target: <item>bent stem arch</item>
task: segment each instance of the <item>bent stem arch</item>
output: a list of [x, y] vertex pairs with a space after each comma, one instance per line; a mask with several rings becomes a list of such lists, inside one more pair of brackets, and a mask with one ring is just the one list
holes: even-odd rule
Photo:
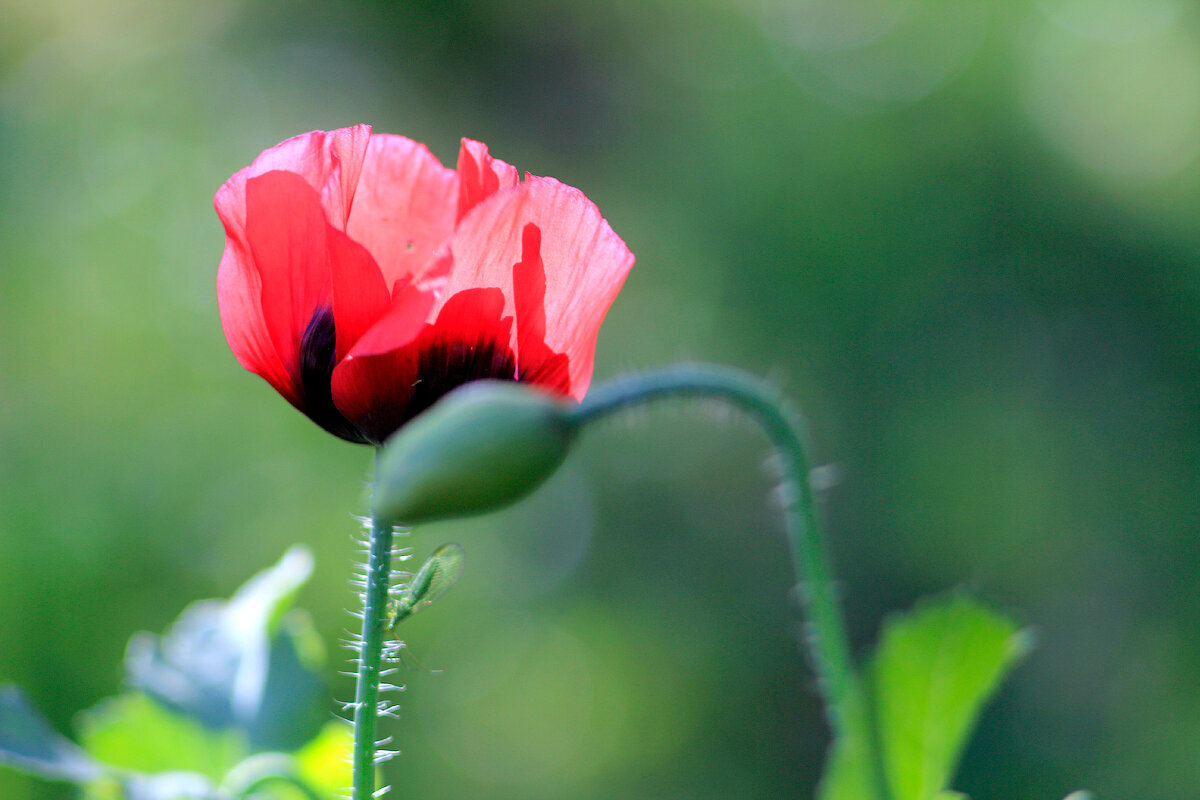
[[806, 644], [811, 655], [835, 740], [855, 741], [869, 753], [874, 774], [871, 781], [876, 800], [885, 800], [885, 785], [878, 746], [863, 684], [853, 664], [849, 643], [839, 604], [828, 548], [817, 521], [810, 481], [802, 421], [773, 387], [748, 374], [732, 369], [699, 365], [686, 365], [630, 376], [595, 388], [581, 404], [568, 413], [576, 428], [627, 407], [666, 397], [693, 396], [719, 398], [751, 414], [762, 427], [782, 457], [787, 485], [783, 500], [786, 532], [806, 622]]

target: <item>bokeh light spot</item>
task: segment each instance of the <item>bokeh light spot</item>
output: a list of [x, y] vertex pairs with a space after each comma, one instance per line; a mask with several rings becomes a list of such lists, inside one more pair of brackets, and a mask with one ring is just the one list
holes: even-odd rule
[[1039, 0], [1039, 8], [1060, 27], [1078, 36], [1099, 41], [1117, 42], [1139, 40], [1162, 33], [1174, 23], [1180, 13], [1182, 4], [1177, 0]]
[[793, 47], [816, 51], [835, 50], [864, 46], [886, 34], [893, 29], [913, 4], [913, 0], [763, 0], [760, 12], [766, 34]]
[[864, 36], [862, 44], [853, 47], [849, 36], [841, 49], [821, 49], [794, 35], [788, 38], [773, 37], [780, 66], [803, 88], [832, 105], [859, 112], [874, 112], [915, 102], [937, 90], [964, 68], [977, 51], [986, 33], [991, 16], [990, 6], [978, 0], [929, 0], [900, 9], [889, 7], [888, 11], [897, 17], [894, 23], [879, 30], [879, 36]]
[[1153, 38], [1119, 43], [1099, 42], [1074, 36], [1053, 25], [1043, 25], [1032, 35], [1022, 96], [1025, 107], [1037, 128], [1051, 143], [1085, 168], [1108, 177], [1135, 182], [1150, 181], [1172, 175], [1194, 158], [1200, 140], [1200, 49], [1194, 39], [1172, 30]]

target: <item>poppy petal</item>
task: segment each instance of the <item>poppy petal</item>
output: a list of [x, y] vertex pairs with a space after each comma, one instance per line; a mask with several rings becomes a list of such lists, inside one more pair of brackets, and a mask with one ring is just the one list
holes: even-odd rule
[[426, 324], [435, 301], [435, 294], [406, 282], [399, 282], [394, 288], [391, 298], [385, 310], [374, 323], [355, 343], [346, 357], [352, 359], [381, 354], [395, 350], [411, 342]]
[[532, 224], [539, 230], [539, 253], [544, 275], [545, 346], [569, 358], [570, 395], [580, 400], [586, 391], [593, 370], [595, 342], [602, 321], [634, 261], [634, 256], [602, 217], [597, 207], [581, 192], [552, 178], [529, 177], [518, 187], [498, 192], [474, 208], [460, 223], [451, 245], [455, 265], [446, 286], [447, 294], [476, 286], [499, 287], [510, 300], [505, 313], [515, 313], [513, 269], [522, 259], [527, 226]]
[[223, 330], [232, 351], [242, 367], [262, 377], [295, 407], [302, 408], [298, 381], [283, 364], [268, 333], [261, 303], [262, 284], [261, 279], [248, 254], [243, 232], [231, 230], [227, 227], [227, 241], [220, 263], [217, 279], [218, 306]]
[[519, 181], [518, 172], [514, 167], [490, 155], [485, 143], [463, 138], [461, 142], [457, 166], [459, 181], [457, 220], [461, 220], [464, 215], [480, 202], [498, 191], [516, 186]]
[[353, 346], [386, 312], [390, 303], [388, 288], [377, 264], [364, 247], [336, 228], [328, 227], [326, 235], [329, 251], [334, 318], [336, 325], [336, 357], [339, 361], [346, 356]]
[[328, 225], [316, 191], [300, 176], [292, 172], [272, 171], [250, 179], [246, 186], [246, 234], [252, 260], [261, 278], [261, 305], [267, 331], [277, 354], [287, 371], [299, 386], [299, 354], [302, 337], [317, 308], [331, 304], [331, 281], [327, 243]]
[[498, 288], [475, 287], [450, 294], [439, 310], [435, 325], [442, 338], [468, 341], [484, 338], [499, 338], [505, 343], [509, 342], [512, 323], [511, 316], [505, 316], [506, 302], [504, 293]]
[[412, 347], [402, 347], [394, 351], [359, 357], [351, 357], [338, 364], [332, 373], [331, 390], [333, 402], [339, 412], [357, 428], [371, 442], [380, 443], [407, 419], [404, 415], [416, 381], [418, 352]]
[[[304, 408], [295, 350], [279, 350], [276, 336], [270, 332], [281, 322], [273, 313], [271, 325], [262, 304], [264, 284], [247, 230], [247, 185], [258, 176], [281, 170], [295, 174], [317, 194], [326, 218], [344, 226], [353, 198], [370, 134], [370, 126], [361, 125], [329, 132], [318, 131], [295, 136], [263, 152], [250, 165], [234, 174], [217, 192], [213, 203], [226, 231], [226, 246], [218, 272], [217, 291], [223, 330], [236, 358], [245, 368], [260, 375], [296, 407]], [[293, 326], [301, 332], [307, 321], [292, 320]], [[292, 337], [280, 335], [277, 339], [287, 341]]]
[[222, 219], [228, 219], [245, 228], [245, 186], [250, 179], [270, 171], [281, 170], [298, 174], [318, 193], [332, 223], [344, 229], [352, 207], [371, 133], [370, 125], [358, 125], [328, 132], [316, 131], [293, 137], [263, 152], [247, 167], [236, 173], [217, 193], [216, 203]]
[[421, 335], [406, 349], [416, 353], [416, 375], [401, 424], [427, 409], [447, 393], [470, 381], [485, 379], [513, 380], [516, 376], [516, 358], [509, 344], [513, 319], [504, 315], [505, 298], [499, 289], [475, 288], [455, 294], [446, 302], [434, 323], [423, 330]]
[[445, 262], [439, 258], [439, 249], [450, 237], [454, 229], [458, 178], [455, 172], [441, 165], [425, 146], [401, 136], [376, 134], [371, 136], [347, 229], [348, 234], [366, 247], [378, 264], [388, 287], [400, 279], [421, 284], [439, 277], [438, 270]]
[[519, 374], [521, 381], [545, 387], [560, 394], [570, 394], [569, 357], [555, 353], [545, 344], [546, 322], [545, 302], [546, 280], [544, 264], [540, 255], [541, 231], [534, 223], [527, 223], [523, 229], [521, 259], [513, 268], [513, 294], [517, 329], [516, 334]]

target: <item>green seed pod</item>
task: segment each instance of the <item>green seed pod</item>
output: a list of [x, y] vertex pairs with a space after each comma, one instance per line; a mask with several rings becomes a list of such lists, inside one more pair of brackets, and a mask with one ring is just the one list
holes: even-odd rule
[[545, 393], [510, 382], [476, 380], [452, 392], [402, 428], [385, 443], [377, 463], [372, 510], [376, 518], [407, 525], [486, 512], [504, 507], [525, 496], [549, 477], [566, 458], [575, 428], [566, 416], [567, 405]]

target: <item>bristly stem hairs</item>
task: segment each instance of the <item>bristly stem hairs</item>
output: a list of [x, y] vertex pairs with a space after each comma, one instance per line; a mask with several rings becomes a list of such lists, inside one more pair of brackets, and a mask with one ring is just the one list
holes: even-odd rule
[[[375, 774], [380, 743], [377, 738], [377, 724], [380, 713], [380, 685], [383, 668], [383, 653], [386, 628], [386, 612], [391, 582], [394, 529], [393, 523], [373, 517], [371, 521], [366, 569], [362, 591], [363, 606], [361, 636], [358, 645], [358, 666], [353, 719], [354, 733], [352, 762], [353, 772], [352, 799], [359, 800], [375, 797]], [[378, 451], [375, 464], [378, 471]]]

